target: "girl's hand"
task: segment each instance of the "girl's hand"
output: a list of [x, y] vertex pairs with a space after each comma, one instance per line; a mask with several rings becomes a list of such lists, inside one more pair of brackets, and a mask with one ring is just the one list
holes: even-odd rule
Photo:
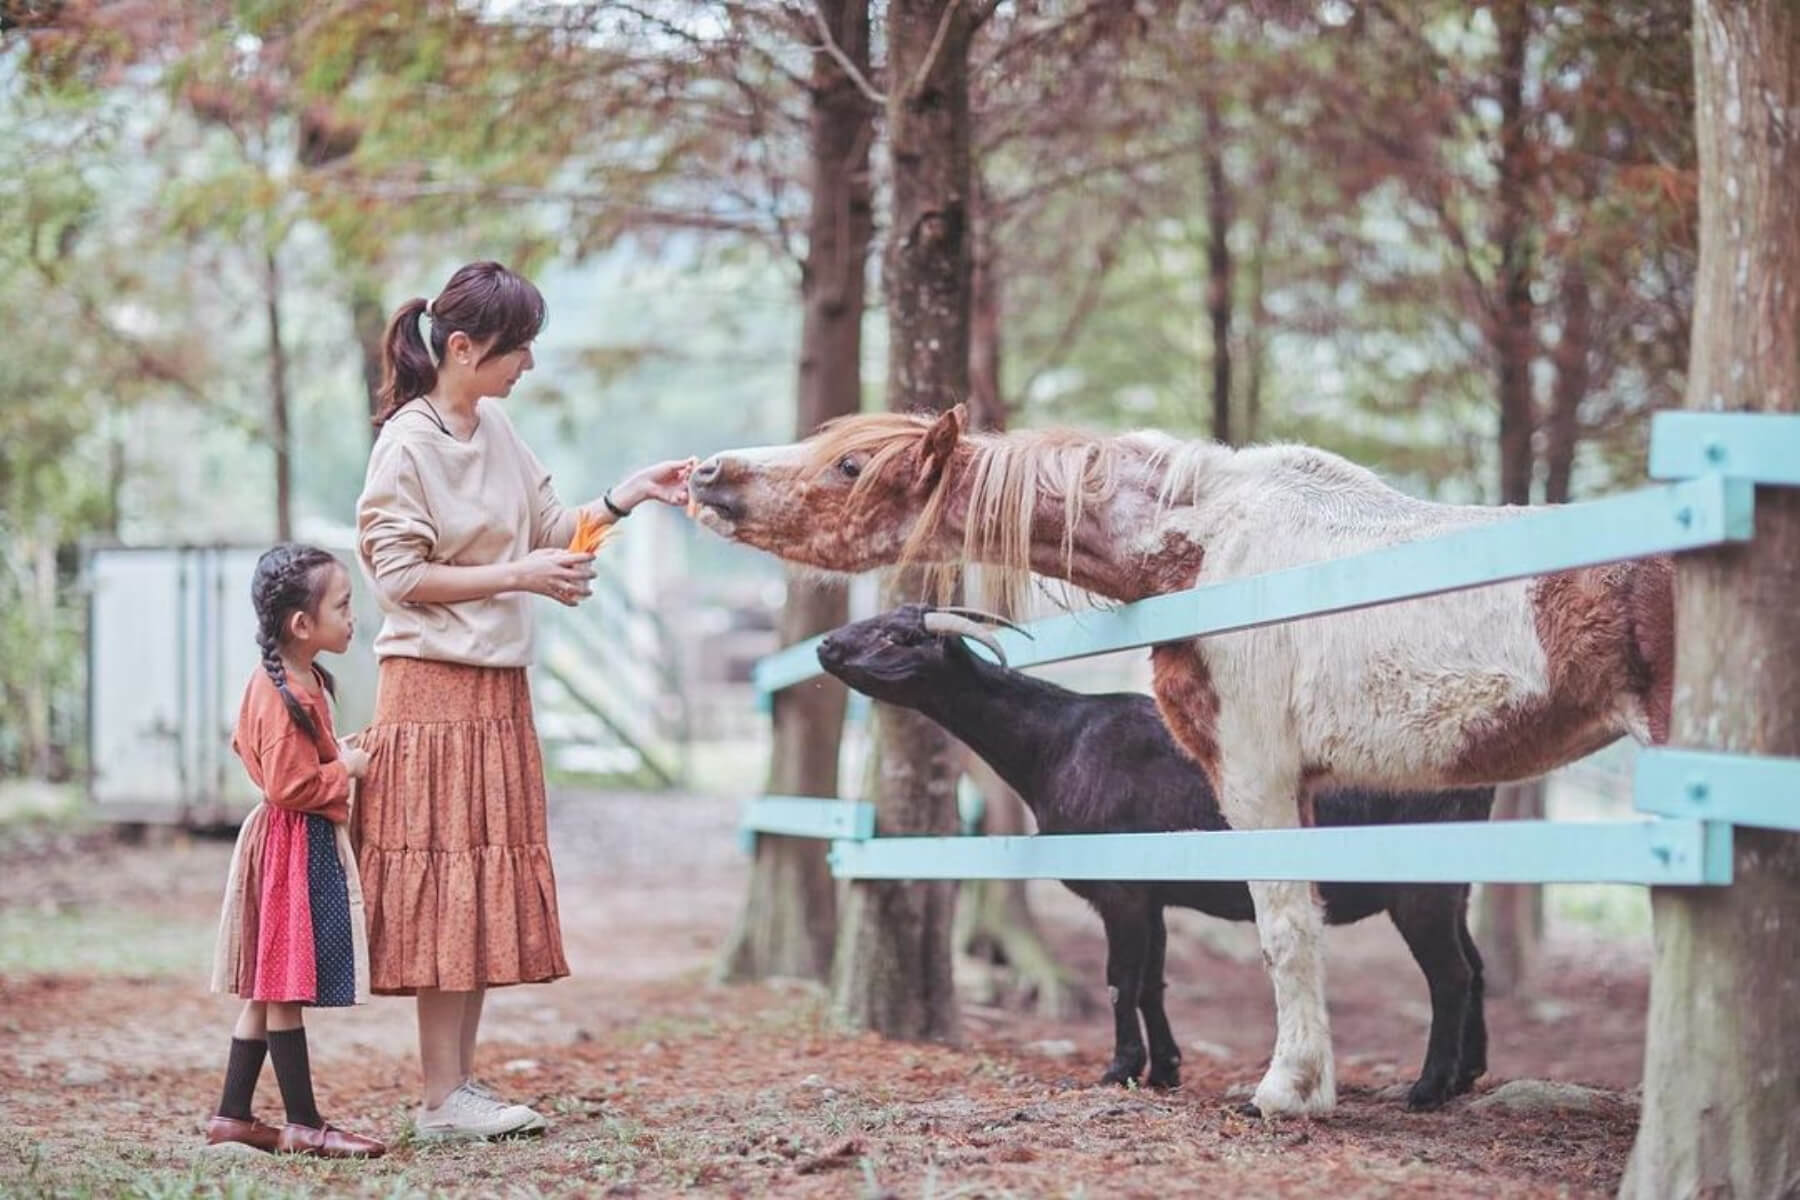
[[351, 778], [360, 779], [364, 778], [372, 760], [367, 752], [353, 745], [342, 745], [340, 752], [340, 758]]
[[591, 593], [594, 554], [580, 554], [557, 548], [543, 548], [535, 551], [517, 562], [520, 589], [549, 597], [572, 608]]
[[685, 459], [668, 460], [639, 470], [611, 489], [612, 502], [628, 512], [645, 500], [655, 500], [674, 506], [684, 506], [688, 503], [687, 478], [699, 462], [698, 458], [690, 457]]

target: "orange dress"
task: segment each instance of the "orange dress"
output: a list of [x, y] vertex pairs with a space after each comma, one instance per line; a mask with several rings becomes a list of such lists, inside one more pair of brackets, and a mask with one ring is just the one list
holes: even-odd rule
[[315, 725], [310, 736], [293, 720], [272, 680], [259, 669], [246, 686], [232, 745], [265, 800], [244, 820], [230, 867], [214, 961], [212, 989], [259, 1001], [337, 1006], [353, 1004], [369, 995], [369, 968], [360, 883], [346, 829], [350, 808], [350, 779], [340, 757], [325, 693], [291, 689]]

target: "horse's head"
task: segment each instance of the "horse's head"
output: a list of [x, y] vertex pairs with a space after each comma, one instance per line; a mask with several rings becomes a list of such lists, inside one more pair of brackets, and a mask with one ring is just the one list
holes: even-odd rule
[[966, 413], [960, 405], [940, 415], [861, 414], [831, 421], [809, 438], [790, 445], [726, 451], [714, 455], [694, 469], [687, 483], [699, 523], [722, 535], [794, 562], [832, 571], [854, 573], [905, 560], [928, 562], [953, 560], [960, 551], [960, 534], [943, 521], [958, 464], [974, 452], [964, 436]]
[[[938, 567], [961, 563], [981, 563], [984, 602], [1017, 612], [1032, 571], [1126, 600], [1191, 584], [1200, 563], [1198, 546], [1156, 527], [1186, 484], [1170, 483], [1169, 465], [1230, 451], [1146, 434], [1111, 439], [1068, 428], [971, 434], [961, 405], [939, 415], [862, 414], [831, 421], [808, 439], [790, 445], [721, 452], [699, 465], [688, 479], [696, 518], [715, 532], [792, 562], [834, 572], [855, 573], [901, 563]], [[1185, 466], [1177, 481], [1194, 474]]]

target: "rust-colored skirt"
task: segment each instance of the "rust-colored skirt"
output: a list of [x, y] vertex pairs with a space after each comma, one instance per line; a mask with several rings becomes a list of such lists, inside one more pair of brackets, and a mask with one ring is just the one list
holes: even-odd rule
[[525, 669], [481, 667], [391, 656], [380, 661], [374, 718], [358, 742], [372, 757], [351, 820], [367, 915], [371, 989], [378, 994], [411, 994], [421, 989], [457, 991], [555, 979], [569, 974], [562, 943], [554, 878], [547, 842], [544, 779]]

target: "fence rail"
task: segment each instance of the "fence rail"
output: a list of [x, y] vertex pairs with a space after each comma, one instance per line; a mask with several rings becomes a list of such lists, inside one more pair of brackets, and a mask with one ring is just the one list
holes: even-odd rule
[[[832, 870], [842, 878], [914, 879], [1307, 880], [1325, 882], [1609, 882], [1654, 885], [1723, 885], [1731, 881], [1733, 825], [1800, 830], [1800, 761], [1659, 747], [1639, 755], [1633, 803], [1652, 819], [1630, 821], [1453, 823], [1246, 831], [982, 837], [877, 836], [873, 807], [839, 800], [762, 797], [748, 803], [743, 823], [747, 838], [759, 832], [830, 838]], [[1163, 595], [1114, 609], [1055, 617], [998, 637], [1014, 667], [1027, 667], [1390, 603], [1620, 560], [1746, 541], [1753, 535], [1756, 485], [1800, 485], [1800, 416], [1682, 412], [1658, 414], [1653, 423], [1651, 474], [1679, 481], [1600, 500], [1522, 512], [1436, 538]], [[758, 662], [752, 681], [762, 698], [819, 674], [815, 637]]]
[[[1003, 629], [997, 636], [1014, 666], [1025, 667], [1228, 632], [1489, 585], [1530, 576], [1645, 556], [1748, 540], [1751, 534], [1753, 485], [1749, 481], [1710, 476], [1599, 500], [1523, 512], [1450, 534], [1327, 561], [1186, 589], [1111, 609], [1068, 614], [1032, 624], [1030, 639]], [[820, 674], [814, 638], [759, 661], [752, 678], [757, 690], [768, 694]]]

